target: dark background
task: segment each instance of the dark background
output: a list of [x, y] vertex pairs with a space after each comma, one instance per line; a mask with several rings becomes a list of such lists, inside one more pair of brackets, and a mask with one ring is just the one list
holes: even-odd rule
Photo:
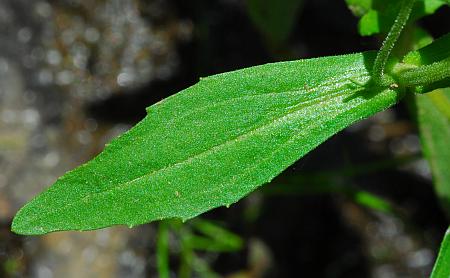
[[[105, 143], [143, 118], [146, 107], [197, 82], [200, 77], [270, 62], [351, 53], [380, 48], [381, 37], [362, 38], [357, 33], [357, 21], [343, 1], [303, 0], [286, 41], [273, 42], [251, 18], [245, 1], [127, 1], [35, 1], [7, 1], [0, 3], [0, 201], [0, 277], [59, 277], [63, 275], [77, 277], [156, 277], [155, 243], [157, 224], [146, 225], [130, 230], [120, 227], [85, 233], [67, 232], [38, 237], [16, 236], [9, 231], [12, 218], [16, 210], [60, 175], [96, 155]], [[399, 105], [351, 127], [336, 135], [296, 163], [272, 183], [229, 208], [216, 209], [200, 217], [220, 222], [223, 227], [241, 236], [245, 243], [241, 250], [234, 252], [197, 252], [220, 277], [423, 277], [431, 271], [439, 244], [448, 222], [434, 195], [430, 173], [426, 163], [421, 157], [417, 129], [405, 104]], [[448, 32], [450, 8], [439, 9], [436, 15], [422, 20], [418, 23], [436, 37]], [[386, 201], [394, 208], [389, 212], [381, 212], [356, 199], [360, 192], [372, 193]], [[174, 231], [171, 235], [170, 263], [175, 277], [181, 261], [177, 235]], [[122, 72], [132, 77], [122, 84], [119, 77]], [[201, 277], [201, 271], [193, 269], [193, 275]], [[120, 18], [129, 16], [128, 22], [122, 23]]]

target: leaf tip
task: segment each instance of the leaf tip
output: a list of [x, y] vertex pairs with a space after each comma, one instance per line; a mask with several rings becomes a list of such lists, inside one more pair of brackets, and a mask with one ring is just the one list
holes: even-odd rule
[[24, 222], [19, 211], [14, 218], [11, 225], [11, 231], [15, 233], [20, 235], [24, 235], [26, 234], [26, 230], [23, 223], [25, 223]]
[[20, 209], [15, 216], [12, 222], [11, 227], [11, 231], [16, 234], [21, 235], [40, 235], [48, 233], [42, 226], [36, 226], [30, 225], [29, 221], [26, 219], [29, 219], [28, 214], [29, 214], [26, 209], [27, 206], [25, 206]]

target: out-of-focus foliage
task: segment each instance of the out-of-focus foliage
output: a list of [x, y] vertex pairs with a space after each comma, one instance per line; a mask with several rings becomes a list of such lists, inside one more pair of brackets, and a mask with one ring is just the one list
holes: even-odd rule
[[288, 38], [294, 25], [297, 16], [300, 12], [304, 2], [304, 0], [288, 0], [284, 1], [272, 0], [247, 0], [247, 9], [251, 19], [260, 32], [264, 34], [271, 43], [277, 45], [284, 43]]
[[438, 89], [431, 93], [416, 96], [417, 117], [424, 154], [430, 164], [433, 175], [433, 179], [436, 191], [441, 200], [443, 205], [448, 212], [450, 212], [450, 149], [449, 145], [450, 139], [450, 88]]
[[158, 273], [161, 278], [170, 277], [170, 269], [175, 269], [169, 265], [169, 260], [171, 248], [169, 238], [172, 236], [179, 240], [179, 258], [181, 262], [179, 266], [178, 273], [178, 277], [191, 277], [193, 272], [201, 277], [220, 277], [208, 266], [208, 262], [204, 260], [197, 255], [197, 251], [204, 252], [212, 252], [216, 253], [233, 252], [240, 250], [243, 246], [243, 241], [241, 237], [210, 221], [198, 218], [183, 225], [180, 221], [172, 220], [162, 221], [159, 226], [157, 245]]
[[[450, 141], [450, 88], [438, 89], [430, 93], [415, 96], [415, 106], [413, 110], [415, 114], [419, 129], [424, 153], [431, 167], [433, 175], [435, 189], [440, 198], [445, 209], [450, 213], [450, 173], [449, 169], [450, 161], [450, 148], [447, 146]], [[450, 35], [446, 35], [438, 39], [432, 44], [413, 52], [409, 53], [404, 59], [405, 63], [418, 66], [427, 65], [445, 58], [450, 54]], [[427, 87], [422, 90], [428, 91]]]
[[450, 226], [449, 228], [445, 234], [443, 241], [442, 241], [438, 257], [433, 269], [431, 276], [431, 278], [446, 278], [450, 277]]
[[[450, 210], [450, 149], [447, 145], [450, 141], [450, 89], [446, 88], [450, 80], [447, 78], [431, 86], [419, 86], [415, 88], [416, 92], [428, 94], [414, 96], [414, 106], [412, 110], [416, 117], [419, 129], [424, 154], [430, 165], [433, 176], [434, 186], [444, 208], [449, 214]], [[366, 36], [387, 32], [394, 21], [402, 1], [376, 0], [345, 0], [355, 15], [362, 17], [359, 23], [359, 33]], [[407, 54], [403, 61], [407, 67], [416, 67], [433, 64], [447, 59], [450, 54], [450, 34], [445, 35], [431, 44], [433, 38], [425, 31], [417, 27], [411, 29], [413, 33], [408, 42], [404, 43], [406, 48], [423, 48]], [[450, 242], [448, 231], [442, 244], [438, 260], [435, 265], [432, 277], [450, 277], [450, 251]], [[434, 13], [439, 7], [450, 4], [449, 0], [421, 0], [415, 2], [411, 18], [412, 22], [423, 16]], [[439, 89], [432, 92], [434, 86]]]
[[[392, 25], [397, 15], [402, 0], [346, 0], [348, 6], [356, 16], [361, 17], [358, 28], [359, 28], [359, 33], [364, 36], [368, 36], [380, 33], [387, 33]], [[410, 20], [413, 21], [427, 15], [433, 14], [437, 9], [444, 5], [449, 5], [450, 3], [448, 0], [417, 0], [413, 9]]]

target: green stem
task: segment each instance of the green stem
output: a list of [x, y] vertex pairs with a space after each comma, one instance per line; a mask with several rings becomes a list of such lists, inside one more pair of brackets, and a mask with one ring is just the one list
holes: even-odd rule
[[408, 87], [412, 86], [427, 85], [437, 82], [450, 77], [450, 57], [442, 60], [428, 65], [418, 67], [413, 69], [409, 69], [399, 73], [397, 77], [400, 84]]
[[179, 231], [179, 236], [181, 239], [181, 255], [180, 253], [181, 260], [181, 264], [178, 271], [178, 277], [183, 278], [187, 278], [192, 276], [192, 268], [193, 262], [195, 255], [193, 250], [190, 245], [189, 238], [191, 237], [191, 233], [185, 227], [181, 227]]
[[394, 47], [396, 42], [408, 20], [412, 10], [413, 5], [416, 0], [403, 0], [397, 17], [392, 26], [378, 53], [374, 63], [373, 70], [373, 81], [377, 84], [383, 84], [383, 77], [387, 62]]
[[157, 261], [158, 273], [160, 278], [169, 278], [169, 232], [167, 223], [164, 221], [159, 223], [159, 228], [158, 232], [157, 249]]

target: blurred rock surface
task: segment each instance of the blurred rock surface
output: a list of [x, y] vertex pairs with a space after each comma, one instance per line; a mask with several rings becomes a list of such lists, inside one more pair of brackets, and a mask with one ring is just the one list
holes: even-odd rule
[[7, 246], [0, 246], [0, 267], [9, 269], [11, 276], [54, 277], [143, 277], [145, 268], [145, 259], [135, 254], [128, 244], [129, 236], [137, 231], [119, 228], [87, 233], [58, 233], [42, 237], [24, 239], [23, 254], [6, 251], [21, 248], [7, 245], [22, 242], [8, 232], [10, 222], [16, 211], [35, 195], [53, 183], [55, 179], [66, 171], [88, 160], [103, 148], [103, 144], [130, 127], [126, 125], [104, 125], [85, 115], [83, 108], [85, 103], [102, 100], [113, 94], [132, 93], [132, 89], [155, 80], [169, 78], [176, 68], [178, 61], [176, 49], [178, 42], [188, 40], [191, 35], [191, 25], [176, 18], [170, 11], [163, 1], [123, 1], [119, 0], [75, 1], [45, 1], [5, 0], [0, 2], [0, 98], [0, 214], [2, 238]]

